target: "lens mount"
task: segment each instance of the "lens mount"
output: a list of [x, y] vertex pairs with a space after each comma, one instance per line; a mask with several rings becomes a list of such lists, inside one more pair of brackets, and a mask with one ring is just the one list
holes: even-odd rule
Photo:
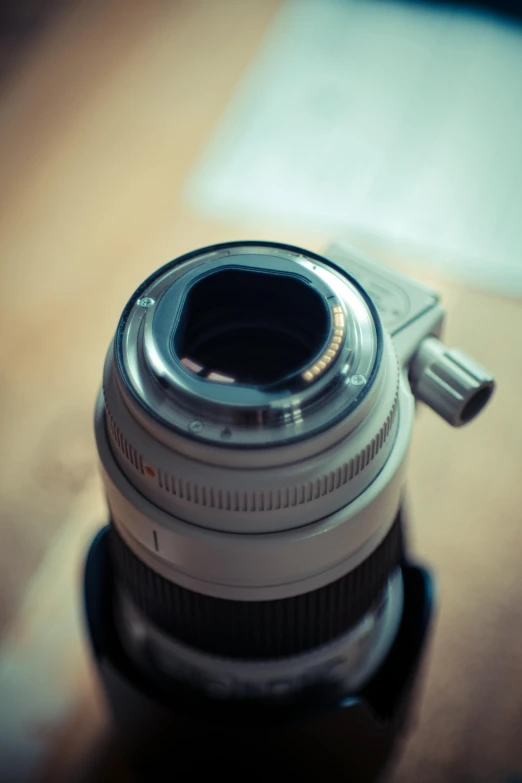
[[258, 243], [238, 243], [204, 249], [166, 266], [139, 289], [128, 305], [119, 324], [115, 349], [122, 390], [130, 406], [137, 407], [162, 427], [190, 439], [231, 449], [271, 447], [299, 441], [332, 427], [360, 403], [367, 394], [377, 374], [382, 348], [379, 320], [366, 293], [324, 259], [296, 248]]

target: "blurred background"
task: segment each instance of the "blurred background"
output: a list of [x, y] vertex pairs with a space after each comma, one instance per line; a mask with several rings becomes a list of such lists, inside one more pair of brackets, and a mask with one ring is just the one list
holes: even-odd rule
[[[80, 584], [84, 553], [105, 514], [92, 431], [92, 412], [105, 354], [122, 307], [136, 286], [154, 269], [183, 252], [220, 241], [257, 238], [299, 244], [319, 252], [333, 238], [342, 238], [439, 288], [449, 312], [445, 341], [466, 350], [495, 374], [499, 386], [490, 408], [469, 430], [453, 431], [428, 411], [420, 411], [410, 459], [409, 497], [412, 550], [438, 574], [441, 605], [418, 715], [390, 781], [522, 781], [522, 664], [521, 489], [522, 425], [520, 413], [522, 309], [522, 10], [519, 3], [426, 3], [355, 0], [0, 0], [0, 781], [70, 781], [91, 775], [108, 734], [107, 719], [83, 637]], [[108, 763], [112, 779], [125, 780], [125, 771]]]

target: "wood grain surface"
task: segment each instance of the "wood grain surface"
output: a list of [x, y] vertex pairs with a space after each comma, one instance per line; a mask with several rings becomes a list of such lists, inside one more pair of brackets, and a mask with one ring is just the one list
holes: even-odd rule
[[[86, 546], [105, 515], [92, 432], [92, 410], [105, 352], [122, 306], [136, 285], [156, 267], [182, 252], [213, 242], [244, 238], [275, 239], [320, 249], [330, 238], [263, 224], [214, 224], [187, 210], [181, 198], [182, 184], [251, 59], [280, 3], [275, 0], [147, 0], [91, 0], [70, 5], [0, 84], [0, 265], [1, 285], [0, 334], [0, 781], [127, 780], [124, 763], [110, 747], [108, 720], [84, 641], [81, 611], [80, 578]], [[522, 577], [521, 573], [522, 419], [520, 414], [522, 309], [519, 301], [497, 298], [435, 279], [449, 311], [446, 341], [467, 350], [495, 374], [499, 387], [489, 411], [472, 426], [455, 432], [428, 410], [420, 411], [410, 459], [409, 487], [412, 547], [419, 559], [430, 564], [438, 577], [440, 606], [421, 703], [400, 759], [389, 780], [394, 783], [503, 782], [522, 780]], [[415, 272], [415, 259], [389, 257], [388, 262]]]

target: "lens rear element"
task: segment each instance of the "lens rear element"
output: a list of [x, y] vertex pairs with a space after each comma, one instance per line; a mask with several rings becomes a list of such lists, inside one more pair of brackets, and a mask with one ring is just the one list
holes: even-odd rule
[[173, 343], [175, 356], [192, 372], [211, 381], [259, 387], [281, 384], [313, 363], [324, 352], [330, 325], [330, 312], [326, 300], [308, 283], [296, 276], [231, 268], [201, 276], [189, 289], [174, 330]]

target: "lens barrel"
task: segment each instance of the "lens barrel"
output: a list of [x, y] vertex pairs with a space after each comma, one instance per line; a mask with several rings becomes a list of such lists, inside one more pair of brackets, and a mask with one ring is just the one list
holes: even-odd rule
[[315, 254], [295, 247], [261, 242], [243, 242], [209, 247], [184, 256], [161, 268], [139, 287], [125, 308], [108, 353], [96, 415], [96, 435], [111, 515], [111, 550], [121, 596], [135, 608], [129, 640], [165, 638], [205, 655], [244, 661], [263, 661], [313, 655], [359, 628], [387, 628], [381, 658], [392, 643], [398, 622], [391, 623], [391, 584], [402, 560], [402, 535], [398, 514], [413, 420], [413, 399], [389, 337], [369, 296], [342, 268]]

